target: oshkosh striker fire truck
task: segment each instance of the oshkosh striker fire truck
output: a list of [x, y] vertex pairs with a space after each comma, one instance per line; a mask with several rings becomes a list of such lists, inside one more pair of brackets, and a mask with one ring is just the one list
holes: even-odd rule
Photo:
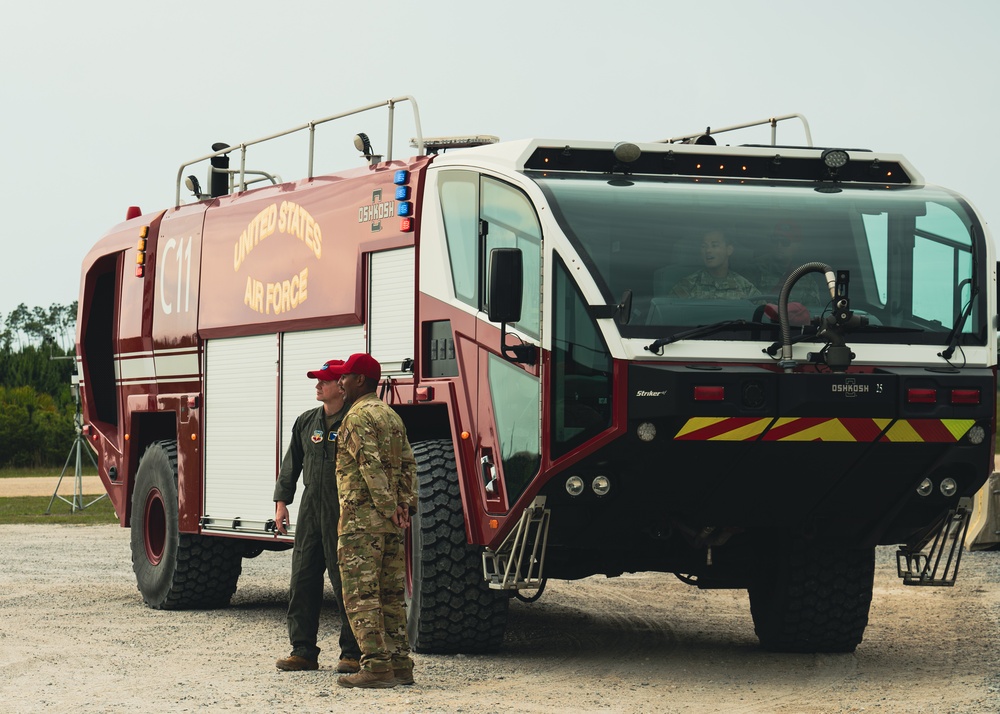
[[[368, 350], [384, 365], [380, 394], [404, 419], [419, 463], [420, 508], [408, 537], [411, 642], [419, 652], [491, 650], [502, 642], [509, 598], [538, 595], [547, 578], [570, 579], [635, 571], [666, 571], [702, 588], [747, 588], [761, 645], [779, 651], [851, 651], [860, 643], [869, 615], [876, 545], [898, 543], [898, 573], [908, 584], [953, 584], [974, 496], [991, 471], [994, 437], [996, 273], [993, 245], [973, 207], [952, 191], [928, 185], [902, 156], [850, 148], [813, 148], [806, 123], [806, 146], [777, 146], [774, 117], [770, 145], [719, 146], [711, 133], [645, 143], [560, 140], [424, 139], [413, 99], [402, 97], [302, 125], [309, 136], [308, 177], [291, 183], [245, 165], [257, 142], [226, 146], [180, 168], [174, 207], [152, 213], [132, 212], [91, 250], [84, 263], [77, 337], [86, 431], [122, 525], [131, 527], [132, 557], [140, 591], [152, 608], [225, 606], [236, 588], [242, 559], [292, 543], [273, 531], [272, 485], [296, 415], [315, 403], [305, 374], [330, 358]], [[386, 157], [375, 155], [365, 134], [356, 138], [366, 160], [350, 171], [314, 172], [314, 133], [328, 123], [379, 108], [390, 111]], [[701, 240], [709, 233], [726, 235], [728, 268], [753, 286], [744, 296], [712, 292], [741, 282], [709, 272]], [[393, 159], [393, 111], [401, 101], [413, 108], [416, 157]], [[187, 169], [195, 163], [206, 172], [205, 186]], [[181, 203], [183, 177], [196, 200]]]

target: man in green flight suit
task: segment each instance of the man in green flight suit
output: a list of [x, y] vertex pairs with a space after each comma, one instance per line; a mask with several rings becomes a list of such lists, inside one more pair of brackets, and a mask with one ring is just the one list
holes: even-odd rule
[[317, 670], [320, 649], [317, 645], [320, 611], [323, 599], [324, 571], [328, 572], [340, 609], [340, 659], [336, 671], [343, 673], [357, 672], [359, 668], [360, 650], [346, 615], [337, 558], [338, 525], [340, 513], [335, 470], [338, 430], [345, 412], [344, 393], [338, 382], [343, 373], [343, 360], [329, 360], [321, 369], [307, 373], [308, 378], [316, 379], [316, 398], [322, 405], [301, 414], [294, 423], [289, 447], [282, 461], [274, 491], [276, 531], [286, 535], [289, 522], [288, 504], [293, 502], [298, 476], [302, 474], [304, 486], [295, 528], [287, 623], [292, 650], [290, 656], [277, 660], [277, 669], [287, 671]]
[[416, 465], [403, 423], [398, 414], [374, 394], [381, 375], [381, 366], [370, 354], [362, 353], [350, 356], [343, 368], [345, 374], [340, 381], [349, 408], [338, 435], [337, 475], [340, 510], [338, 559], [344, 588], [344, 605], [362, 653], [359, 673], [339, 677], [338, 685], [348, 687], [382, 688], [413, 684], [413, 663], [407, 638], [404, 593], [405, 558], [403, 536], [417, 505]]

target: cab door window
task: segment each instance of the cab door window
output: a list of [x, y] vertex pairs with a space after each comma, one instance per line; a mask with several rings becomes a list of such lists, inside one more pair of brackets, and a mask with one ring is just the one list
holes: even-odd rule
[[480, 216], [481, 220], [480, 231], [485, 239], [484, 259], [482, 263], [484, 285], [490, 252], [493, 248], [512, 247], [521, 249], [523, 262], [523, 287], [521, 320], [513, 324], [514, 327], [536, 338], [540, 336], [540, 316], [539, 312], [541, 232], [537, 217], [530, 202], [524, 194], [512, 186], [483, 176], [481, 183], [482, 196]]

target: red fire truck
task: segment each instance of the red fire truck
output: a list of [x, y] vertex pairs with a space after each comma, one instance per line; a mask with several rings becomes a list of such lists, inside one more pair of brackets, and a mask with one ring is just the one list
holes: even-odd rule
[[[814, 148], [804, 117], [771, 117], [771, 144], [720, 146], [715, 137], [739, 126], [650, 142], [424, 137], [413, 98], [400, 97], [321, 119], [255, 142], [214, 145], [211, 153], [180, 166], [174, 206], [148, 214], [134, 209], [90, 251], [83, 266], [77, 341], [85, 431], [122, 526], [130, 527], [134, 569], [143, 598], [152, 608], [224, 607], [236, 588], [243, 558], [290, 547], [292, 538], [274, 534], [272, 487], [296, 415], [315, 404], [305, 374], [330, 358], [367, 350], [384, 365], [379, 395], [403, 417], [419, 464], [420, 507], [408, 537], [409, 630], [414, 648], [424, 652], [487, 651], [502, 645], [509, 599], [538, 597], [547, 580], [648, 571], [671, 573], [699, 588], [748, 588], [755, 629], [764, 648], [783, 651], [853, 651], [867, 626], [877, 545], [898, 545], [898, 575], [909, 585], [953, 585], [974, 496], [993, 469], [996, 359], [996, 261], [983, 220], [962, 196], [930, 184], [900, 155], [847, 147]], [[390, 114], [385, 156], [376, 155], [366, 134], [354, 140], [364, 158], [347, 171], [314, 171], [316, 131], [378, 110]], [[247, 166], [248, 149], [296, 131], [309, 137], [307, 177], [291, 183]], [[412, 109], [415, 157], [392, 158], [396, 105]], [[806, 138], [802, 146], [777, 145], [775, 129], [785, 119], [801, 119]], [[182, 183], [195, 197], [182, 202]]]

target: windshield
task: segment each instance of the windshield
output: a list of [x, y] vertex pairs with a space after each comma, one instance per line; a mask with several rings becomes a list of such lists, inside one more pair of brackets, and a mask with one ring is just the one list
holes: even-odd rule
[[[942, 344], [965, 308], [981, 276], [973, 276], [976, 260], [972, 229], [983, 235], [966, 204], [950, 192], [936, 188], [884, 187], [844, 188], [809, 184], [786, 185], [694, 183], [663, 178], [535, 177], [551, 203], [555, 216], [591, 270], [608, 303], [616, 303], [627, 289], [632, 291], [632, 318], [621, 330], [625, 336], [663, 336], [682, 329], [729, 320], [770, 321], [763, 306], [774, 302], [790, 272], [807, 263], [818, 262], [848, 273], [851, 307], [876, 327], [851, 339], [880, 341], [890, 332], [879, 327], [904, 328], [906, 343]], [[830, 309], [830, 291], [820, 273], [808, 273], [796, 282], [790, 294], [790, 316], [800, 321], [817, 317]], [[985, 344], [984, 291], [980, 291], [962, 330], [962, 344]], [[759, 334], [739, 329], [730, 333], [709, 332], [703, 339], [760, 339]]]

